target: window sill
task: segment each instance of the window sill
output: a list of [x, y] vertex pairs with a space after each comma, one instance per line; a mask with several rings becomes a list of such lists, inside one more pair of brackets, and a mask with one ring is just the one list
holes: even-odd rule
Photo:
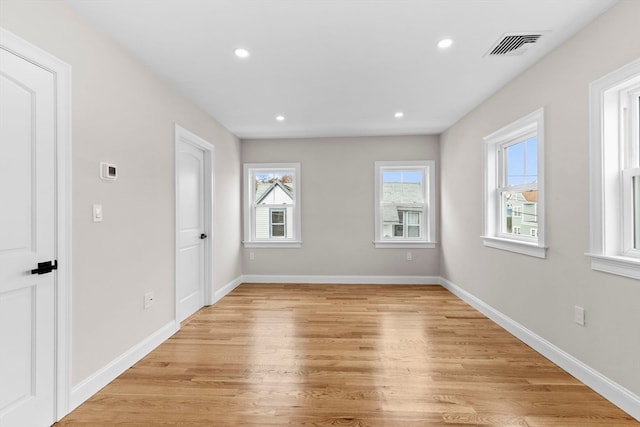
[[636, 279], [640, 279], [640, 259], [626, 257], [587, 253], [585, 255], [591, 258], [591, 266], [593, 270], [595, 270], [617, 275]]
[[294, 241], [289, 240], [285, 241], [244, 241], [243, 244], [245, 248], [301, 248], [302, 244], [302, 241]]
[[512, 240], [487, 236], [482, 236], [483, 242], [485, 246], [517, 253], [544, 259], [546, 258], [546, 253], [547, 247], [538, 245], [538, 244], [521, 241]]
[[375, 248], [423, 248], [432, 249], [436, 247], [436, 242], [416, 241], [374, 241]]

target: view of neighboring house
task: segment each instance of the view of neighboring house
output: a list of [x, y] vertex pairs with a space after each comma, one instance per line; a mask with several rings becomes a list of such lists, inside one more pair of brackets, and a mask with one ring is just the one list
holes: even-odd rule
[[383, 193], [382, 198], [383, 210], [383, 237], [387, 238], [400, 237], [404, 238], [421, 237], [422, 233], [422, 222], [424, 206], [424, 192], [422, 182], [382, 182]]
[[506, 225], [506, 232], [511, 234], [527, 236], [533, 237], [537, 237], [538, 227], [538, 217], [537, 213], [538, 191], [530, 191], [519, 193], [510, 193], [508, 197], [506, 216], [505, 215]]
[[256, 181], [256, 206], [255, 210], [256, 220], [256, 239], [283, 238], [283, 239], [290, 238], [293, 234], [293, 221], [290, 220], [293, 214], [293, 183], [284, 179], [280, 180]]

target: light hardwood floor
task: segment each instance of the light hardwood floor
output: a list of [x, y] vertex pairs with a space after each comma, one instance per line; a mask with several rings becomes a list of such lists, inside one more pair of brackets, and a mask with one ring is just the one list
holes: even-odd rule
[[217, 304], [200, 311], [187, 320], [179, 332], [57, 424], [63, 426], [161, 425], [240, 426], [395, 426], [403, 427], [451, 425], [538, 426], [639, 426], [638, 422], [560, 369], [440, 286], [318, 285], [242, 284]]

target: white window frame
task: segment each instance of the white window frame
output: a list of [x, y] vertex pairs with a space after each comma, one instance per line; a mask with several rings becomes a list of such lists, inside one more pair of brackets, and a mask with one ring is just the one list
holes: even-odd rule
[[[375, 161], [375, 177], [374, 238], [374, 248], [436, 248], [436, 242], [435, 238], [436, 234], [435, 179], [435, 160], [421, 160], [417, 161]], [[382, 190], [382, 174], [391, 170], [420, 170], [423, 175], [424, 204], [421, 217], [421, 236], [416, 238], [404, 237], [384, 237], [383, 231]]]
[[[586, 255], [590, 257], [592, 269], [622, 276], [640, 279], [640, 250], [634, 249], [633, 238], [633, 177], [640, 176], [639, 129], [638, 95], [640, 97], [640, 58], [590, 84], [590, 250]], [[636, 102], [629, 102], [632, 97]]]
[[[300, 169], [300, 163], [245, 163], [243, 167], [243, 205], [244, 237], [243, 244], [245, 248], [300, 248], [302, 244], [301, 235], [301, 212], [300, 189], [301, 182]], [[256, 173], [268, 173], [281, 172], [283, 171], [290, 171], [294, 174], [293, 197], [293, 212], [289, 221], [293, 221], [293, 235], [291, 239], [279, 237], [271, 237], [267, 239], [257, 239], [255, 236], [255, 223], [256, 219], [255, 214], [255, 191], [252, 189]], [[269, 235], [271, 235], [271, 212], [269, 212]]]
[[[485, 246], [540, 258], [546, 258], [545, 208], [544, 163], [544, 109], [541, 108], [485, 137], [484, 164], [485, 168], [484, 179], [483, 217], [484, 227], [482, 239]], [[517, 235], [501, 232], [502, 210], [501, 192], [506, 191], [521, 192], [536, 189], [538, 193], [537, 211], [538, 217], [538, 231], [537, 238], [525, 235]], [[516, 143], [526, 140], [533, 136], [537, 136], [537, 156], [538, 162], [537, 183], [507, 187], [503, 187], [504, 161], [504, 152], [506, 148]]]

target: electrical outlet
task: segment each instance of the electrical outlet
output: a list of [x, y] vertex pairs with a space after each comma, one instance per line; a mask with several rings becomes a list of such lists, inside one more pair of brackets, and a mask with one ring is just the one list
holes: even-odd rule
[[585, 326], [585, 309], [582, 307], [576, 305], [575, 307], [574, 305], [574, 319], [575, 323], [581, 326]]
[[144, 294], [144, 308], [147, 309], [151, 307], [153, 305], [154, 301], [154, 292], [151, 291]]
[[252, 251], [250, 251], [249, 254], [249, 260], [254, 260], [255, 258], [255, 253]]
[[412, 253], [411, 252], [407, 252], [406, 255], [406, 260], [408, 261], [412, 261], [413, 259]]

